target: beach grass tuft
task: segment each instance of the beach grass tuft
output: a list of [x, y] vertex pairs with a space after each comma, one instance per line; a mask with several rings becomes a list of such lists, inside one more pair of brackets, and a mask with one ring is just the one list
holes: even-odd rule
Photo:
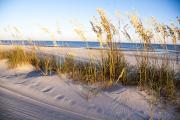
[[10, 68], [14, 68], [20, 65], [29, 63], [30, 61], [30, 60], [27, 54], [24, 49], [20, 46], [18, 46], [13, 49], [7, 54], [9, 54], [8, 57], [8, 64]]

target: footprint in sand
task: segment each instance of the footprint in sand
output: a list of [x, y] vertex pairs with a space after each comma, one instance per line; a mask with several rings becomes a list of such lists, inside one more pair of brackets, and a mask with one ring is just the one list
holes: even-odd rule
[[70, 101], [70, 105], [75, 105], [76, 103], [76, 101], [72, 101], [74, 100]]
[[139, 113], [144, 114], [144, 111], [139, 111]]
[[52, 90], [52, 87], [50, 87], [42, 89], [42, 92], [48, 92]]
[[93, 110], [94, 112], [94, 110], [98, 112], [99, 113], [104, 113], [103, 109], [93, 104], [91, 105], [90, 105], [86, 108], [89, 110]]
[[64, 95], [59, 95], [55, 97], [55, 99], [60, 100], [62, 100], [64, 97]]
[[64, 100], [67, 104], [72, 105], [73, 102], [76, 102], [71, 100], [72, 99], [65, 98]]
[[39, 83], [32, 83], [34, 84], [30, 84], [29, 87], [34, 88], [38, 87], [39, 85]]
[[38, 86], [40, 84], [38, 83], [33, 83], [32, 86]]
[[94, 110], [92, 111], [96, 110], [97, 106], [93, 104], [90, 105], [86, 108], [89, 110]]
[[66, 99], [64, 95], [59, 95], [54, 98], [57, 100], [63, 100], [65, 102], [70, 105], [75, 105], [76, 103], [76, 101], [71, 100], [67, 98]]
[[88, 110], [92, 109], [96, 109], [97, 106], [93, 104], [88, 106]]
[[1, 77], [0, 75], [0, 78], [2, 78], [6, 77], [6, 75], [2, 75]]
[[99, 108], [97, 108], [97, 112], [99, 113], [103, 113], [103, 109]]
[[64, 101], [65, 103], [70, 104], [70, 100], [67, 98], [65, 98]]

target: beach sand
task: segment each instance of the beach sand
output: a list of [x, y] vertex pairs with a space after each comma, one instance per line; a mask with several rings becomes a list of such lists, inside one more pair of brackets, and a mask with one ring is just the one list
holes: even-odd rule
[[[108, 90], [104, 91], [96, 89], [92, 86], [88, 86], [80, 84], [75, 84], [72, 79], [68, 79], [65, 75], [59, 76], [55, 75], [49, 76], [44, 76], [40, 73], [34, 71], [34, 68], [30, 65], [20, 66], [15, 69], [8, 69], [7, 64], [7, 60], [1, 60], [0, 63], [1, 64], [0, 69], [0, 87], [10, 90], [14, 92], [31, 98], [36, 100], [47, 104], [65, 109], [85, 116], [89, 116], [89, 118], [96, 119], [116, 120], [123, 119], [127, 120], [128, 119], [132, 120], [149, 119], [151, 114], [151, 106], [149, 102], [150, 96], [144, 92], [139, 90], [135, 87], [128, 87], [118, 86]], [[174, 112], [171, 107], [164, 108], [160, 105], [156, 105], [153, 110], [154, 110], [153, 118], [158, 119], [178, 119], [178, 115], [174, 116]]]
[[[86, 116], [93, 119], [120, 120], [118, 119], [131, 120], [149, 119], [151, 115], [155, 119], [165, 119], [169, 120], [172, 119], [177, 120], [180, 116], [180, 114], [175, 112], [174, 107], [165, 107], [161, 104], [157, 104], [157, 105], [153, 107], [153, 115], [152, 112], [151, 105], [149, 101], [152, 96], [148, 95], [143, 91], [139, 91], [139, 89], [135, 87], [126, 87], [119, 85], [105, 91], [100, 90], [94, 86], [89, 86], [75, 83], [65, 75], [58, 76], [58, 75], [47, 76], [43, 76], [42, 73], [34, 71], [33, 66], [29, 65], [24, 65], [19, 67], [15, 69], [8, 69], [7, 64], [7, 60], [0, 60], [0, 87], [10, 90], [14, 92], [31, 98], [44, 103], [54, 106], [62, 108], [66, 110]], [[82, 59], [89, 59], [89, 55], [96, 59], [100, 55], [100, 51], [95, 49], [73, 48], [44, 47], [37, 47], [39, 54], [47, 54], [51, 55], [62, 56], [67, 54], [71, 54]], [[124, 53], [127, 61], [132, 64], [135, 64], [135, 58], [134, 56], [135, 52], [129, 51], [125, 51]], [[1, 45], [0, 49], [7, 50], [11, 49], [15, 46], [9, 46]], [[25, 48], [27, 51], [32, 49], [27, 45]], [[179, 64], [175, 65], [178, 69]]]

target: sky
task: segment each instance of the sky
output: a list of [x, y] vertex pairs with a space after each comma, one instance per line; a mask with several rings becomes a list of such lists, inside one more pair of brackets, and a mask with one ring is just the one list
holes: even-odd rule
[[[62, 35], [57, 35], [52, 39], [63, 40], [80, 40], [74, 31], [75, 24], [79, 23], [83, 25], [84, 30], [87, 34], [88, 40], [96, 40], [95, 36], [91, 30], [90, 31], [91, 27], [89, 23], [93, 16], [98, 16], [96, 9], [100, 8], [104, 9], [109, 17], [113, 19], [115, 15], [115, 11], [119, 10], [121, 14], [125, 14], [132, 11], [137, 11], [141, 18], [146, 19], [155, 16], [158, 21], [168, 24], [172, 19], [175, 20], [177, 16], [180, 16], [180, 0], [0, 0], [0, 40], [9, 39], [23, 39], [44, 40], [48, 40], [53, 37], [49, 34], [45, 33], [41, 28], [46, 27], [52, 32], [56, 31], [58, 25]], [[8, 27], [17, 26], [21, 31], [21, 35], [17, 38], [13, 38], [11, 34], [6, 30]]]

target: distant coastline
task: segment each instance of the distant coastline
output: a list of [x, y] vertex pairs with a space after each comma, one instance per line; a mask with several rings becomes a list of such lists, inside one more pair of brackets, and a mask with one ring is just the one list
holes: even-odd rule
[[[55, 41], [56, 45], [54, 45], [53, 41], [47, 40], [40, 40], [36, 41], [36, 40], [31, 41], [25, 40], [0, 40], [0, 44], [3, 45], [33, 45], [40, 46], [51, 47], [55, 46], [60, 47], [65, 47], [82, 48], [99, 49], [100, 47], [100, 46], [99, 42], [87, 41], [88, 42], [80, 41]], [[143, 50], [143, 44], [141, 43], [135, 43], [119, 42], [118, 44], [118, 48], [119, 48], [126, 51]], [[179, 52], [180, 50], [180, 45], [166, 44], [168, 52]], [[157, 52], [159, 52], [164, 51], [164, 50], [161, 44], [151, 44], [151, 47]]]

